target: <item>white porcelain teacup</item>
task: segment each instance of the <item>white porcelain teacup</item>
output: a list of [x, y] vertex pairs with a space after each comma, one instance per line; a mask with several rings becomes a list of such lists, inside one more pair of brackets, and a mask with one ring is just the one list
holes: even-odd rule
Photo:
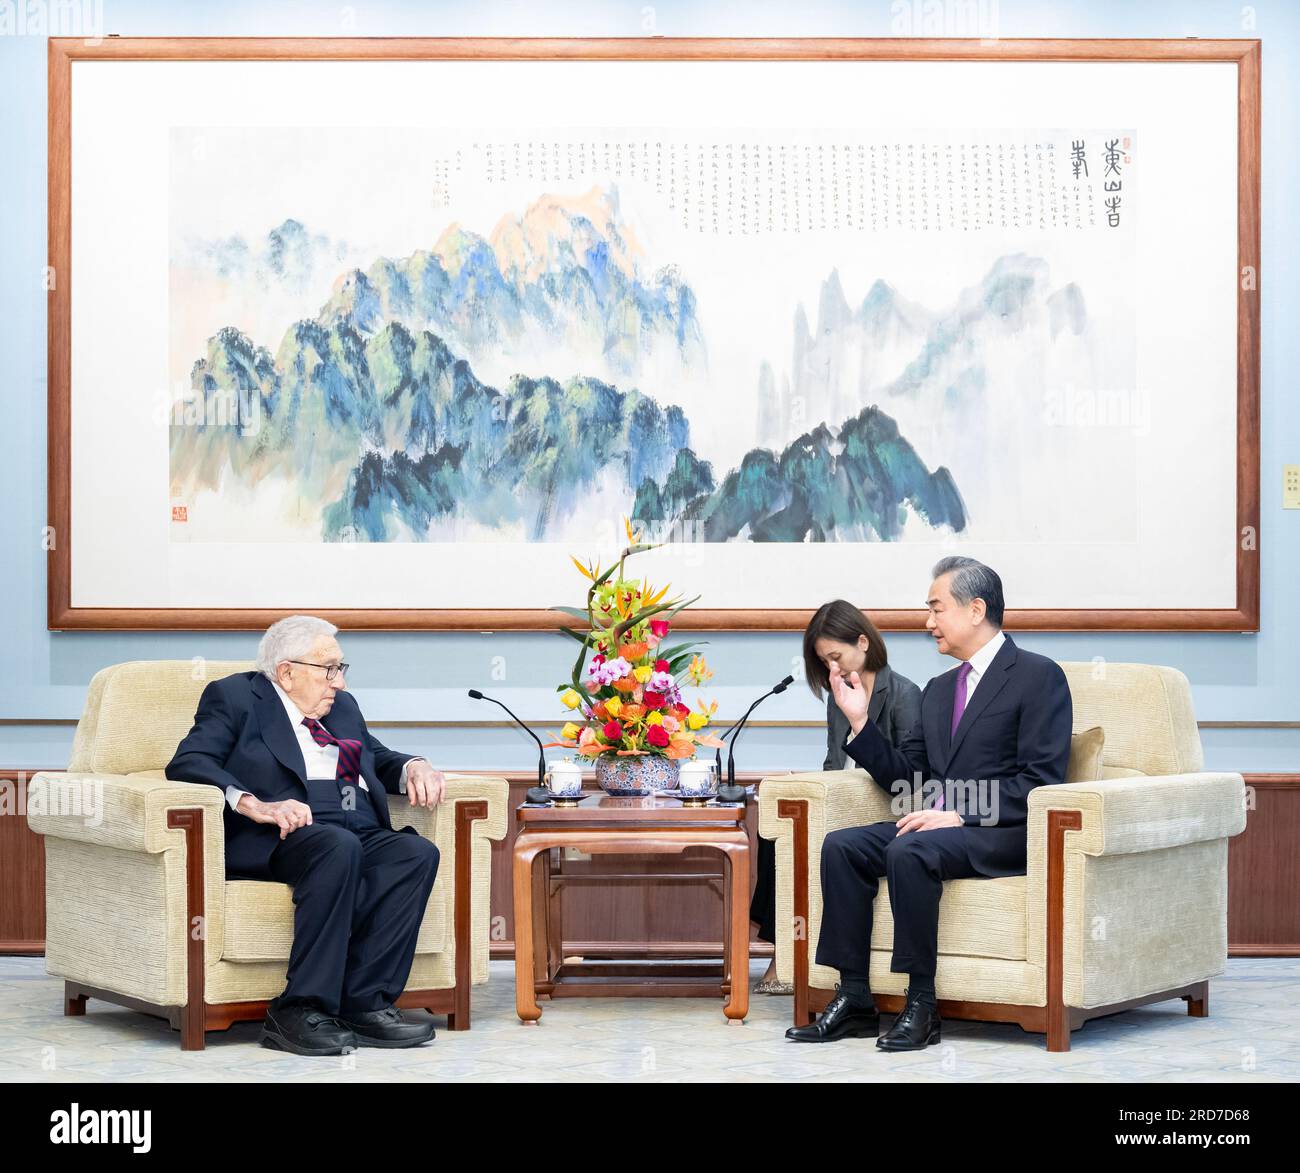
[[709, 797], [717, 793], [718, 783], [715, 762], [707, 760], [690, 759], [682, 762], [679, 770], [678, 791], [682, 797]]
[[544, 783], [555, 798], [573, 798], [580, 797], [582, 793], [582, 776], [580, 767], [568, 757], [558, 762], [553, 763], [544, 775]]

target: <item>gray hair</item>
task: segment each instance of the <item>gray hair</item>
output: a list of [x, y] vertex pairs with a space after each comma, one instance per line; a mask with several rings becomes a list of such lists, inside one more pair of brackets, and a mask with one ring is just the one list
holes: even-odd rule
[[936, 563], [932, 571], [932, 577], [936, 579], [945, 574], [952, 572], [950, 588], [953, 597], [958, 603], [966, 605], [978, 597], [985, 602], [987, 619], [997, 628], [1002, 628], [1004, 609], [1003, 587], [999, 575], [988, 566], [972, 558], [960, 556], [948, 556]]
[[294, 615], [282, 619], [272, 624], [264, 634], [259, 644], [256, 662], [257, 669], [269, 679], [275, 682], [277, 666], [282, 662], [299, 659], [309, 654], [317, 642], [323, 637], [335, 635], [339, 629], [334, 625], [319, 617], [304, 615]]

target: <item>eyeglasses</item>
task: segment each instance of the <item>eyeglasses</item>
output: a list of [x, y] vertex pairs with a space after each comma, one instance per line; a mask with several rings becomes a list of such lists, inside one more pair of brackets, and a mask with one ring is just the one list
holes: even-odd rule
[[327, 665], [295, 660], [290, 660], [287, 662], [321, 668], [325, 670], [326, 674], [326, 681], [332, 681], [340, 673], [346, 674], [350, 668], [350, 664], [343, 662], [336, 665], [334, 664]]

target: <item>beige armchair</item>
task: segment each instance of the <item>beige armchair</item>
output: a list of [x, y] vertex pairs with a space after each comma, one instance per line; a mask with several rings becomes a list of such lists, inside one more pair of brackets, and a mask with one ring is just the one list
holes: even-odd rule
[[[77, 729], [68, 773], [35, 775], [28, 789], [28, 825], [46, 841], [46, 972], [65, 978], [65, 1015], [83, 1015], [87, 998], [97, 998], [167, 1018], [182, 1034], [182, 1049], [203, 1049], [205, 1032], [264, 1017], [266, 1003], [283, 989], [293, 932], [292, 889], [281, 883], [225, 879], [223, 794], [211, 785], [169, 781], [163, 771], [193, 719], [205, 683], [253, 667], [239, 662], [167, 661], [120, 663], [94, 675]], [[471, 987], [488, 979], [490, 841], [504, 837], [508, 787], [505, 779], [451, 774], [445, 801], [433, 810], [410, 806], [404, 798], [392, 804], [395, 825], [411, 825], [439, 847], [441, 863], [421, 928], [407, 989], [398, 1004], [447, 1015], [449, 1029], [469, 1029]]]
[[[1069, 1050], [1070, 1032], [1095, 1017], [1162, 1000], [1183, 998], [1194, 1017], [1208, 1014], [1208, 981], [1226, 967], [1227, 840], [1245, 829], [1245, 791], [1241, 774], [1202, 771], [1203, 757], [1187, 679], [1172, 667], [1098, 663], [1062, 663], [1071, 689], [1075, 732], [1101, 726], [1104, 742], [1098, 779], [1036, 788], [1029, 798], [1027, 875], [946, 881], [941, 904], [936, 985], [941, 1014], [954, 1018], [1017, 1023], [1026, 1030], [1046, 1033], [1048, 1051]], [[826, 834], [841, 828], [894, 818], [887, 794], [861, 769], [768, 777], [761, 782], [759, 834], [776, 842], [776, 976], [795, 985], [794, 1023], [804, 1024], [829, 1001], [839, 974], [814, 962], [821, 920], [820, 847]], [[882, 879], [874, 908], [870, 983], [880, 1009], [901, 1011], [907, 978], [889, 970], [893, 933], [887, 881]]]

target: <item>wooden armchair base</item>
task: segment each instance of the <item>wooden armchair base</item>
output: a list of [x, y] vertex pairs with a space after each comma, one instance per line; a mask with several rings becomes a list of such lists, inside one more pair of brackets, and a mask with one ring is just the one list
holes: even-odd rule
[[[116, 992], [65, 981], [65, 1016], [85, 1016], [87, 999], [93, 998], [109, 1002], [145, 1014], [166, 1019], [172, 1028], [181, 1031], [181, 1050], [204, 1050], [206, 1031], [227, 1031], [236, 1022], [261, 1021], [265, 1016], [270, 1000], [254, 1000], [228, 1003], [204, 1004], [196, 1010], [190, 1006], [167, 1006], [130, 997]], [[434, 1014], [446, 1014], [448, 1030], [469, 1030], [469, 991], [453, 987], [433, 990], [406, 990], [395, 1004], [402, 1009], [423, 1008]]]
[[[205, 999], [204, 939], [189, 930], [189, 926], [205, 923], [203, 817], [202, 808], [180, 808], [167, 811], [167, 826], [185, 831], [186, 855], [187, 1004], [168, 1006], [65, 980], [65, 1016], [84, 1016], [87, 998], [96, 998], [168, 1020], [171, 1026], [181, 1032], [181, 1050], [203, 1050], [207, 1030], [227, 1030], [234, 1022], [262, 1020], [270, 1000], [254, 1000], [231, 1003], [208, 1003]], [[455, 840], [456, 871], [454, 909], [455, 985], [446, 989], [405, 991], [395, 1004], [401, 1008], [424, 1008], [435, 1014], [446, 1014], [450, 1031], [470, 1029], [471, 956], [471, 823], [488, 817], [487, 801], [462, 801], [456, 805]]]
[[[1048, 1052], [1069, 1051], [1071, 1033], [1087, 1021], [1148, 1004], [1179, 998], [1187, 1000], [1189, 1017], [1208, 1017], [1208, 980], [1110, 1005], [1088, 1008], [1068, 1007], [1063, 998], [1064, 888], [1064, 832], [1082, 829], [1082, 816], [1078, 810], [1048, 810], [1047, 815], [1048, 854], [1047, 867], [1047, 1004], [1042, 1006], [939, 1000], [939, 1015], [968, 1020], [1017, 1023], [1026, 1031], [1046, 1034]], [[778, 816], [793, 821], [794, 913], [797, 923], [809, 924], [808, 849], [808, 800], [783, 798], [777, 802]], [[794, 1025], [806, 1025], [829, 1003], [834, 991], [810, 987], [809, 939], [805, 933], [794, 941]], [[898, 1013], [906, 1000], [900, 995], [874, 995], [875, 1004], [884, 1013]]]
[[[940, 1017], [956, 1019], [1019, 1024], [1026, 1032], [1046, 1034], [1048, 1052], [1061, 1052], [1070, 1050], [1070, 1033], [1092, 1019], [1118, 1013], [1141, 1006], [1182, 997], [1188, 1004], [1188, 1016], [1208, 1017], [1209, 981], [1198, 983], [1115, 1004], [1083, 1009], [1066, 1006], [1066, 1025], [1055, 1033], [1051, 1027], [1048, 1007], [981, 1002], [939, 1000], [938, 1005]], [[795, 1025], [809, 1024], [834, 996], [834, 991], [805, 986], [807, 991], [806, 1008], [801, 1012], [796, 1006]], [[904, 1008], [905, 998], [901, 995], [873, 994], [873, 1000], [881, 1013], [896, 1014]]]

